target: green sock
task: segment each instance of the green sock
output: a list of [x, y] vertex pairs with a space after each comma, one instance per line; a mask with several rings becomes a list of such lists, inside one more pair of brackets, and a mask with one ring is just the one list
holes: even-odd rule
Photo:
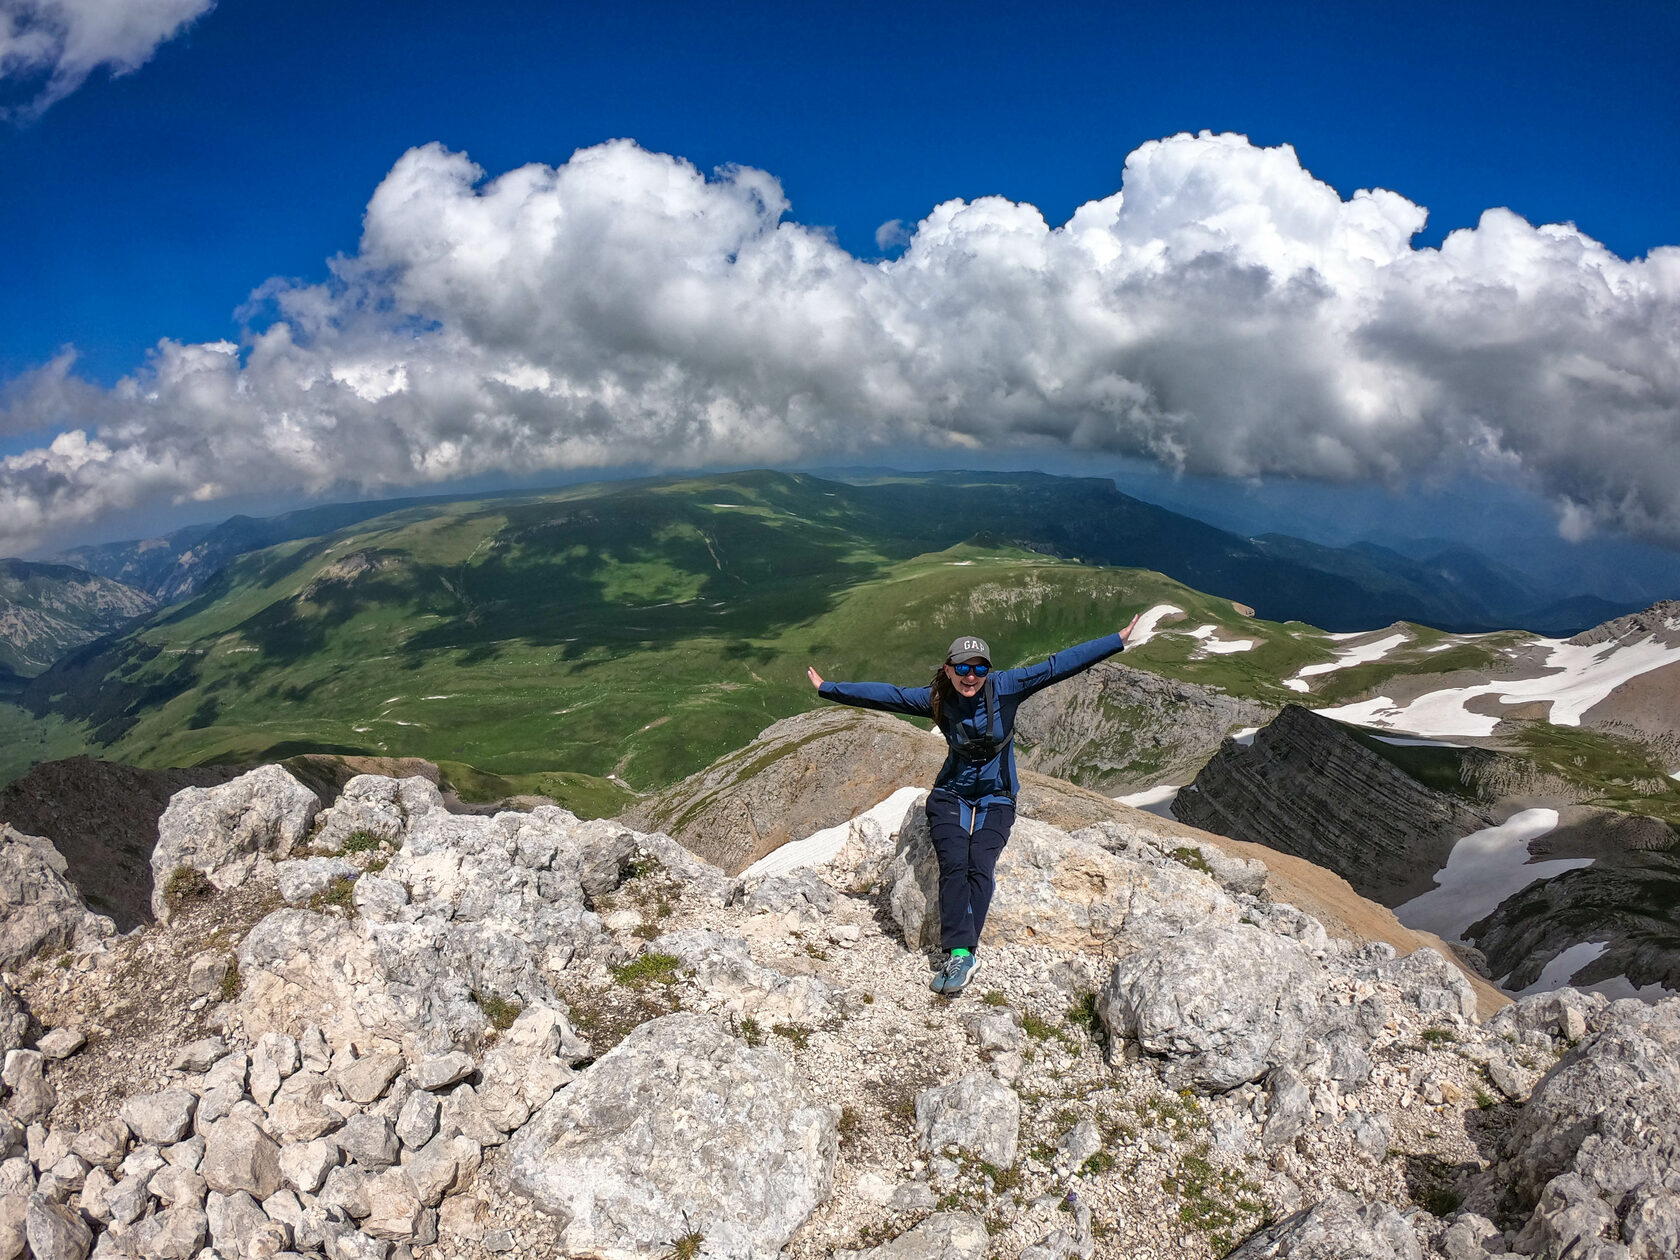
[[951, 950], [952, 956], [959, 957], [967, 957], [971, 955], [970, 949], [958, 947]]

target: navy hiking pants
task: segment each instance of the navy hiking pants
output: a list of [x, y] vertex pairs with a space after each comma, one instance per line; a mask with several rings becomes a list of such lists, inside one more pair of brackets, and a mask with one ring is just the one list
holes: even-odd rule
[[1016, 814], [1013, 804], [996, 804], [977, 807], [950, 792], [935, 790], [928, 798], [926, 811], [940, 872], [939, 891], [942, 930], [941, 945], [946, 952], [956, 948], [976, 949], [993, 894], [995, 866], [1007, 841]]

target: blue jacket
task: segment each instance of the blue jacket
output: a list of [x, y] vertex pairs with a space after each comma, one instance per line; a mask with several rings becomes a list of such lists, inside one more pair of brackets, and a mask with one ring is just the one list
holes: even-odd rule
[[[1116, 633], [1057, 652], [1039, 664], [989, 674], [986, 685], [972, 700], [953, 694], [942, 706], [940, 727], [951, 749], [936, 779], [934, 790], [946, 790], [976, 805], [1014, 801], [1019, 785], [1014, 755], [1013, 734], [1016, 713], [1022, 701], [1043, 688], [1070, 677], [1125, 649], [1120, 635]], [[825, 681], [818, 690], [822, 698], [851, 706], [920, 717], [932, 717], [931, 687], [905, 688], [874, 682], [845, 683]]]

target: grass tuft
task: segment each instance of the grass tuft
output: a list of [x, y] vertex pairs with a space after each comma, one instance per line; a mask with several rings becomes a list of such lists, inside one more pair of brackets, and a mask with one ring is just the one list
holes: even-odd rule
[[522, 1011], [522, 1004], [515, 1001], [510, 1001], [496, 994], [482, 994], [476, 991], [471, 991], [471, 996], [493, 1027], [499, 1032], [505, 1032], [513, 1025]]
[[639, 990], [645, 989], [652, 984], [672, 985], [677, 979], [676, 971], [680, 960], [671, 955], [650, 953], [641, 955], [627, 963], [613, 969], [614, 980], [621, 986]]

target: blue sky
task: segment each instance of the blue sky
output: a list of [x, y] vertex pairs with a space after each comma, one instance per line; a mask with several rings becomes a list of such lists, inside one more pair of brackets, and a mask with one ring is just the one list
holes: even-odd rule
[[[574, 151], [624, 137], [706, 175], [729, 163], [767, 173], [786, 199], [781, 221], [827, 236], [847, 261], [868, 265], [903, 248], [878, 228], [898, 219], [902, 242], [935, 206], [993, 196], [1036, 207], [1057, 228], [1080, 204], [1111, 196], [1130, 155], [1152, 140], [1204, 130], [1245, 135], [1257, 151], [1292, 144], [1304, 174], [1350, 199], [1357, 188], [1389, 189], [1429, 212], [1411, 252], [1440, 244], [1447, 233], [1506, 206], [1531, 224], [1569, 222], [1624, 261], [1680, 241], [1680, 5], [1658, 0], [1598, 5], [506, 5], [464, 18], [459, 4], [221, 3], [114, 78], [101, 69], [30, 118], [48, 72], [15, 66], [0, 80], [0, 455], [38, 449], [62, 430], [127, 432], [154, 424], [105, 391], [147, 364], [161, 338], [187, 345], [247, 339], [279, 319], [303, 329], [295, 301], [245, 307], [273, 276], [295, 292], [329, 280], [328, 261], [339, 254], [369, 264], [328, 300], [354, 287], [358, 318], [393, 295], [371, 293], [373, 267], [362, 242], [363, 215], [408, 152], [434, 142], [493, 177], [528, 163], [565, 165]], [[1397, 486], [1440, 471], [1407, 461], [1406, 437], [1368, 451], [1364, 438], [1265, 430], [1237, 453], [1215, 442], [1163, 435], [1156, 421], [1120, 421], [1094, 439], [1073, 420], [1021, 419], [1018, 405], [970, 429], [939, 417], [930, 436], [890, 426], [858, 456], [919, 446], [964, 453], [1023, 449], [1021, 434], [1051, 434], [1045, 462], [1084, 463], [1086, 449], [1181, 462], [1186, 471]], [[1478, 475], [1517, 460], [1510, 480], [1558, 507], [1566, 531], [1630, 529], [1668, 545], [1680, 538], [1680, 506], [1626, 479], [1641, 449], [1593, 478], [1574, 477], [1553, 436], [1507, 432], [1484, 399], [1453, 402], [1452, 390], [1488, 371], [1474, 363], [1439, 367], [1401, 410], [1445, 407], [1497, 436], [1488, 443], [1455, 422], [1425, 422], [1427, 432], [1479, 447]], [[0, 533], [23, 545], [98, 531], [101, 522], [151, 502], [230, 503], [254, 487], [188, 479], [148, 493], [36, 481], [15, 492], [29, 501], [16, 523], [0, 520]], [[669, 444], [670, 429], [636, 428], [616, 446], [576, 419], [544, 449], [547, 466], [566, 471], [635, 462]], [[774, 441], [678, 444], [696, 463], [826, 461], [834, 454], [813, 428]], [[1658, 363], [1638, 390], [1642, 402], [1593, 421], [1665, 439], [1673, 423], [1672, 373]], [[482, 477], [486, 469], [438, 461], [452, 441], [430, 431], [395, 463], [431, 469], [411, 484], [447, 484], [439, 469]], [[1152, 365], [1127, 378], [1172, 400], [1148, 414], [1212, 413], [1233, 403], [1159, 385]], [[1526, 282], [1494, 273], [1528, 247], [1509, 235], [1479, 243], [1475, 265], [1492, 288]], [[1659, 330], [1674, 291], [1666, 278], [1628, 272], [1653, 291], [1656, 338], [1617, 353], [1659, 359], [1672, 347]], [[714, 375], [679, 405], [757, 408]], [[448, 328], [459, 311], [422, 304], [405, 314], [426, 327]], [[45, 393], [37, 377], [65, 346], [75, 364]], [[1204, 174], [1173, 173], [1161, 206], [1205, 184]], [[1607, 354], [1589, 376], [1621, 379], [1639, 366]], [[67, 494], [106, 496], [98, 510], [63, 509]], [[1282, 266], [1257, 237], [1245, 266]], [[53, 0], [0, 0], [0, 14], [30, 12]], [[1313, 411], [1280, 385], [1275, 413]], [[1279, 192], [1272, 216], [1287, 225], [1299, 197]], [[387, 468], [365, 484], [395, 494], [402, 478]], [[407, 237], [380, 265], [415, 266]], [[801, 383], [776, 399], [825, 397], [823, 388]], [[450, 184], [437, 173], [415, 185], [426, 197]], [[322, 482], [299, 474], [299, 494], [323, 494]], [[1282, 187], [1283, 176], [1257, 174], [1258, 188]]]

